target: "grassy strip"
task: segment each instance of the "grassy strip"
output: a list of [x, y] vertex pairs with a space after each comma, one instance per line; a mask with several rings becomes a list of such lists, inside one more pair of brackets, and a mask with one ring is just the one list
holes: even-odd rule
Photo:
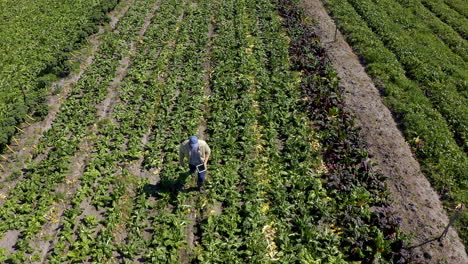
[[[333, 15], [338, 21], [338, 26], [347, 34], [347, 38], [353, 46], [357, 53], [365, 59], [367, 66], [367, 72], [372, 76], [378, 79], [377, 83], [384, 95], [386, 104], [395, 115], [402, 129], [407, 141], [415, 152], [423, 171], [441, 195], [445, 205], [451, 207], [458, 202], [466, 203], [468, 198], [466, 173], [468, 164], [467, 156], [456, 143], [453, 136], [444, 119], [433, 107], [425, 95], [416, 84], [405, 77], [405, 73], [393, 53], [388, 50], [376, 34], [372, 31], [348, 2], [344, 1], [330, 1], [327, 6]], [[463, 219], [459, 221], [459, 229], [466, 225], [467, 214], [463, 215]], [[461, 235], [465, 237], [466, 231], [461, 231]]]

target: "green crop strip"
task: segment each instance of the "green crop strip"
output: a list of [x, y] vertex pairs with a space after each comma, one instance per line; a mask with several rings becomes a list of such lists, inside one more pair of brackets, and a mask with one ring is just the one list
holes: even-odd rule
[[188, 216], [199, 209], [200, 198], [198, 193], [190, 192], [188, 186], [181, 188], [182, 185], [192, 185], [187, 183], [187, 177], [192, 183], [191, 176], [186, 175], [188, 168], [178, 166], [178, 145], [191, 134], [195, 134], [202, 115], [201, 107], [204, 103], [203, 92], [205, 84], [203, 64], [206, 59], [206, 45], [208, 34], [209, 12], [211, 8], [208, 1], [199, 1], [195, 3], [186, 2], [185, 15], [180, 27], [180, 34], [174, 50], [171, 66], [166, 81], [167, 86], [172, 90], [177, 91], [177, 96], [167, 98], [172, 99], [162, 117], [162, 122], [159, 126], [161, 133], [153, 136], [149, 144], [157, 143], [151, 147], [149, 155], [154, 151], [160, 156], [157, 160], [160, 165], [158, 189], [154, 194], [159, 200], [156, 207], [156, 213], [151, 220], [152, 234], [146, 245], [147, 249], [143, 253], [143, 259], [148, 262], [180, 263], [189, 259], [183, 260], [181, 252], [185, 250], [188, 246], [184, 232], [189, 220]]
[[[349, 1], [371, 29], [377, 34], [387, 48], [393, 52], [403, 67], [407, 77], [418, 82], [420, 88], [431, 102], [434, 108], [438, 110], [451, 127], [459, 144], [464, 150], [468, 150], [467, 142], [468, 132], [468, 120], [463, 117], [468, 116], [468, 109], [463, 106], [467, 104], [466, 80], [468, 77], [466, 73], [467, 65], [465, 61], [451, 53], [443, 43], [434, 35], [426, 33], [427, 29], [419, 19], [394, 2], [381, 1], [373, 4], [371, 0], [361, 1], [350, 0]], [[415, 27], [407, 29], [408, 25]], [[403, 16], [407, 21], [402, 20]]]
[[468, 7], [465, 1], [463, 0], [444, 0], [445, 3], [453, 9], [455, 10], [466, 18], [468, 17]]
[[[465, 15], [462, 15], [453, 10], [442, 1], [438, 0], [435, 1], [421, 0], [422, 5], [423, 4], [443, 21], [447, 24], [454, 28], [465, 40], [468, 35], [468, 20]], [[466, 2], [465, 5], [465, 11], [466, 9]]]
[[[387, 33], [393, 38], [387, 38], [388, 43], [395, 46], [390, 47], [381, 36], [390, 29], [395, 22], [391, 23], [389, 17], [383, 13], [381, 7], [377, 8], [377, 4], [371, 3], [364, 5], [355, 1], [331, 1], [326, 5], [337, 20], [338, 26], [347, 34], [347, 38], [351, 43], [358, 54], [362, 56], [367, 65], [367, 72], [377, 79], [376, 83], [384, 94], [385, 102], [396, 117], [408, 142], [414, 150], [423, 170], [437, 190], [441, 193], [446, 205], [452, 207], [456, 202], [467, 202], [467, 185], [466, 170], [468, 172], [466, 151], [466, 125], [454, 126], [455, 123], [462, 124], [465, 110], [461, 111], [452, 110], [452, 114], [447, 114], [451, 104], [463, 108], [460, 100], [466, 100], [465, 96], [457, 95], [453, 89], [444, 90], [446, 86], [428, 82], [425, 89], [423, 83], [419, 85], [407, 78], [405, 68], [399, 60], [403, 54], [405, 46], [417, 48], [417, 43], [398, 43], [398, 35]], [[379, 34], [373, 31], [376, 25], [388, 21], [388, 26], [381, 28]], [[455, 135], [451, 132], [455, 129], [459, 131], [458, 146]], [[446, 120], [453, 115], [462, 122]], [[443, 97], [456, 99], [450, 103], [442, 100]], [[466, 220], [460, 220], [460, 226], [466, 226]], [[407, 64], [416, 69], [421, 63], [412, 66], [408, 60]], [[383, 15], [375, 16], [371, 15], [374, 11]], [[395, 10], [386, 4], [385, 9]], [[354, 6], [360, 8], [358, 13]], [[466, 231], [461, 231], [463, 237]], [[447, 125], [451, 123], [452, 129]], [[393, 54], [392, 50], [398, 51]], [[439, 111], [434, 110], [437, 106]], [[365, 21], [363, 17], [370, 20]], [[403, 36], [408, 36], [405, 32]], [[396, 55], [399, 51], [401, 55]]]
[[0, 23], [0, 83], [0, 152], [8, 144], [11, 137], [16, 131], [15, 126], [24, 121], [27, 113], [40, 117], [44, 116], [48, 111], [45, 100], [51, 81], [57, 79], [56, 75], [65, 74], [71, 70], [67, 57], [75, 50], [79, 48], [86, 37], [97, 30], [96, 24], [105, 19], [105, 13], [115, 7], [118, 1], [114, 0], [88, 1], [70, 1], [42, 0], [40, 1], [2, 1]]
[[[426, 25], [431, 31], [432, 29], [433, 34], [440, 38], [451, 50], [465, 61], [468, 59], [468, 44], [465, 39], [460, 36], [453, 28], [446, 24], [426, 8], [419, 1], [397, 0], [401, 7], [399, 7], [397, 12], [401, 12], [400, 14], [405, 17], [404, 23], [406, 27], [415, 27], [415, 22], [424, 21], [424, 24], [418, 23], [418, 28], [425, 28]], [[425, 34], [428, 34], [427, 30]]]

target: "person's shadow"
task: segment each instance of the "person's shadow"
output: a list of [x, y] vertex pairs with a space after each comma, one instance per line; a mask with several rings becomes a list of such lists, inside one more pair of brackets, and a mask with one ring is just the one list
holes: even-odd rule
[[149, 198], [151, 196], [157, 198], [161, 198], [164, 194], [168, 194], [171, 196], [172, 200], [176, 200], [177, 196], [179, 192], [190, 192], [199, 190], [195, 186], [184, 188], [187, 184], [187, 178], [195, 174], [188, 172], [180, 172], [177, 178], [172, 178], [165, 177], [162, 173], [158, 183], [154, 184], [150, 184], [148, 183], [143, 186], [143, 190]]

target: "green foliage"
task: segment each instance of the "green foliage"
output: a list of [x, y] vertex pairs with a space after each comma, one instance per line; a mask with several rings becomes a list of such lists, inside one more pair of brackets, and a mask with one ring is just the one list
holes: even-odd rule
[[[17, 252], [7, 257], [13, 262], [24, 263], [26, 255], [34, 256], [33, 240], [53, 216], [56, 203], [64, 199], [69, 205], [58, 219], [61, 227], [46, 261], [50, 263], [115, 262], [131, 263], [137, 257], [143, 262], [166, 263], [197, 262], [212, 263], [348, 263], [355, 260], [368, 263], [394, 261], [402, 241], [396, 236], [396, 221], [384, 208], [369, 209], [384, 204], [382, 177], [365, 170], [362, 164], [368, 157], [357, 140], [352, 120], [342, 107], [337, 75], [323, 59], [321, 51], [310, 27], [304, 24], [296, 6], [285, 2], [245, 0], [183, 2], [176, 0], [159, 1], [135, 0], [118, 24], [116, 31], [104, 35], [94, 60], [63, 104], [52, 127], [41, 140], [33, 157], [45, 156], [17, 174], [23, 179], [12, 188], [0, 210], [0, 232], [17, 229], [22, 238], [17, 244]], [[195, 133], [203, 119], [207, 125], [204, 135], [213, 150], [209, 170], [206, 194], [189, 191], [193, 185], [185, 169], [178, 166], [178, 146], [182, 140]], [[96, 108], [108, 95], [107, 90], [114, 80], [119, 62], [127, 55], [131, 62], [125, 76], [115, 88], [118, 103], [111, 110], [110, 116], [100, 119]], [[66, 186], [73, 158], [84, 146], [88, 147], [83, 171], [69, 193], [55, 192], [58, 186]], [[191, 253], [187, 238], [190, 226], [198, 238]], [[144, 36], [136, 36], [152, 10], [154, 14]], [[288, 9], [294, 13], [280, 17], [277, 10]], [[328, 102], [329, 106], [318, 103], [316, 108], [305, 101]], [[43, 80], [44, 85], [51, 80], [48, 75]], [[207, 86], [211, 89], [209, 96], [204, 93]], [[135, 52], [130, 52], [130, 44], [135, 46]], [[210, 26], [214, 32], [209, 39]]]
[[[452, 207], [459, 202], [467, 203], [467, 183], [468, 160], [466, 154], [467, 117], [466, 98], [466, 77], [455, 72], [466, 71], [466, 62], [450, 51], [437, 36], [441, 26], [419, 1], [398, 1], [401, 5], [393, 1], [351, 1], [329, 1], [327, 6], [337, 21], [338, 26], [345, 32], [354, 49], [365, 61], [368, 73], [372, 75], [385, 97], [385, 102], [395, 116], [402, 129], [407, 141], [415, 152], [424, 172], [441, 195], [447, 205]], [[441, 1], [420, 1], [424, 4], [440, 2]], [[466, 226], [465, 222], [460, 222], [458, 226]], [[452, 34], [452, 41], [458, 39]], [[454, 43], [446, 39], [445, 43]], [[466, 235], [461, 234], [466, 240]], [[462, 48], [466, 49], [465, 43]]]
[[[456, 11], [452, 9], [446, 4], [442, 1], [438, 1], [420, 0], [422, 4], [423, 4], [443, 21], [452, 27], [465, 39], [468, 37], [468, 20], [466, 17], [466, 2], [462, 6], [458, 1], [457, 7], [461, 14]], [[451, 6], [454, 6], [454, 1], [447, 1], [452, 2]]]
[[53, 0], [29, 1], [24, 0], [18, 1], [8, 1], [1, 2], [2, 20], [0, 27], [0, 70], [0, 152], [8, 144], [11, 137], [16, 132], [15, 127], [26, 119], [26, 114], [30, 114], [36, 117], [44, 117], [48, 111], [45, 101], [51, 81], [56, 80], [56, 76], [65, 75], [70, 71], [67, 60], [70, 53], [78, 48], [88, 35], [96, 31], [96, 24], [105, 17], [105, 13], [114, 7], [118, 1], [114, 0], [61, 1]]

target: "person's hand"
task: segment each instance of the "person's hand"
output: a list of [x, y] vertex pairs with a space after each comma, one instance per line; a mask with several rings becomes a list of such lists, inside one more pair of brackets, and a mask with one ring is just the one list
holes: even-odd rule
[[206, 170], [207, 168], [207, 162], [208, 161], [204, 162], [204, 166]]

